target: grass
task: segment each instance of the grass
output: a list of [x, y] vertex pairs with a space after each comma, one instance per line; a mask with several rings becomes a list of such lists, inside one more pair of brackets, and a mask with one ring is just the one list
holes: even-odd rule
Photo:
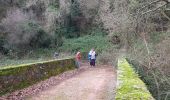
[[65, 40], [62, 47], [61, 46], [60, 51], [71, 52], [75, 53], [76, 52], [79, 50], [82, 52], [85, 52], [90, 51], [91, 48], [96, 48], [94, 49], [98, 52], [102, 52], [102, 51], [107, 49], [107, 48], [111, 47], [111, 45], [106, 36], [98, 35], [93, 36], [89, 35], [86, 36], [78, 38], [70, 39], [67, 39]]
[[[1, 57], [0, 62], [0, 68], [8, 67], [11, 66], [15, 66], [23, 64], [34, 63], [39, 62], [52, 60], [54, 59], [53, 54], [54, 56], [54, 52], [57, 52], [57, 49], [53, 48], [48, 48], [50, 49], [39, 49], [33, 50], [24, 54], [22, 57], [16, 57], [18, 56], [14, 54], [16, 53], [10, 55]], [[59, 59], [67, 58], [73, 55], [69, 53], [62, 53], [64, 52], [58, 54], [60, 55], [56, 58]]]
[[0, 68], [3, 68], [9, 66], [18, 65], [28, 63], [34, 63], [39, 61], [43, 61], [41, 60], [30, 60], [32, 59], [28, 60], [21, 60], [7, 59], [4, 59], [0, 60], [0, 65], [1, 67]]
[[124, 59], [119, 59], [118, 66], [118, 85], [117, 89], [116, 100], [126, 100], [124, 99], [129, 100], [154, 100], [152, 96], [148, 90], [147, 89], [143, 81], [139, 78], [138, 74], [136, 74], [132, 67], [133, 66], [130, 66], [128, 62]]
[[18, 63], [14, 61], [15, 62], [11, 63], [11, 65], [8, 64], [8, 65], [4, 67], [0, 67], [0, 70], [6, 69], [19, 67], [32, 65], [35, 64], [41, 64], [50, 62], [59, 61], [65, 60], [68, 59], [75, 58], [73, 57], [69, 56], [71, 57], [59, 58], [61, 59], [57, 58], [59, 59], [53, 59], [49, 60], [51, 59], [47, 60], [25, 60], [25, 63], [24, 60], [18, 61]]

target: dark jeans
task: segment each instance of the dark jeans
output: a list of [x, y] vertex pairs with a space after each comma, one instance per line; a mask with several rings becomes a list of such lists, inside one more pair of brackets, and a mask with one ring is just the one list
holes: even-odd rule
[[93, 66], [95, 66], [95, 59], [91, 59], [90, 61], [90, 65]]

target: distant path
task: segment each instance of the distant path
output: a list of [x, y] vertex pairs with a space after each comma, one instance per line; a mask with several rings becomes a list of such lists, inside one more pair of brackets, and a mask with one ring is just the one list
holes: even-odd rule
[[114, 91], [116, 83], [116, 75], [115, 71], [112, 66], [103, 66], [95, 68], [90, 68], [87, 70], [69, 79], [64, 81], [57, 85], [49, 88], [32, 96], [29, 96], [24, 99], [29, 100], [114, 100]]

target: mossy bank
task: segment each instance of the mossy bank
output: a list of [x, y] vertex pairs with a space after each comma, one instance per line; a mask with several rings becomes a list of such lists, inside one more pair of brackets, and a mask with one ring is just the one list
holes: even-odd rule
[[116, 100], [126, 100], [124, 99], [129, 100], [154, 100], [154, 99], [150, 93], [147, 89], [146, 85], [144, 83], [140, 78], [135, 72], [133, 69], [125, 59], [119, 59], [118, 64], [118, 81], [116, 95]]

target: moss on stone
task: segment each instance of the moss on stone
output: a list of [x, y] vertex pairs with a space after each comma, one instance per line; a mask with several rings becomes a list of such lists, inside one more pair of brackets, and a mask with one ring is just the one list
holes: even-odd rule
[[123, 99], [130, 100], [154, 100], [154, 99], [150, 93], [147, 89], [145, 84], [144, 83], [140, 78], [138, 75], [139, 74], [136, 74], [134, 70], [130, 64], [124, 59], [119, 59], [118, 64], [118, 83], [116, 95], [116, 100], [125, 100]]
[[70, 58], [66, 59], [56, 60], [51, 61], [41, 62], [30, 64], [21, 65], [17, 66], [11, 66], [7, 68], [0, 69], [0, 95], [2, 95], [6, 93], [13, 92], [13, 91], [27, 87], [36, 83], [36, 82], [44, 80], [52, 76], [54, 76], [64, 72], [65, 71], [71, 70], [75, 68], [76, 68], [75, 62], [74, 58]]

